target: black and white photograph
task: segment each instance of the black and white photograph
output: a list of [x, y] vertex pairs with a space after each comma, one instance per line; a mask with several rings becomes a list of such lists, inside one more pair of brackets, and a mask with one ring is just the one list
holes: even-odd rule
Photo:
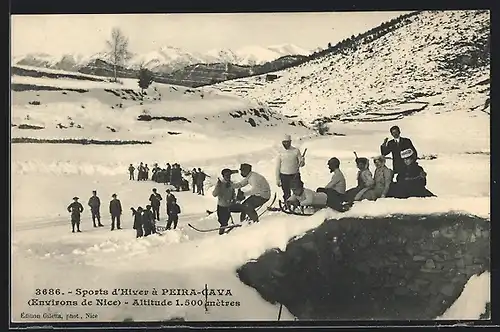
[[486, 10], [351, 11], [321, 12], [74, 14], [11, 15], [10, 84], [11, 193], [10, 248], [10, 322], [49, 325], [58, 323], [191, 322], [409, 321], [490, 320], [490, 11]]

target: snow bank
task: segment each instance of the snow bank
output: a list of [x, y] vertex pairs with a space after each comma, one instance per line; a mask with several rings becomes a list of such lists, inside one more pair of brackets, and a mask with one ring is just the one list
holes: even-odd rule
[[463, 291], [460, 296], [444, 314], [436, 318], [438, 320], [478, 320], [482, 314], [485, 313], [485, 307], [487, 303], [491, 302], [491, 277], [490, 272], [485, 272], [481, 274], [472, 276], [468, 281]]

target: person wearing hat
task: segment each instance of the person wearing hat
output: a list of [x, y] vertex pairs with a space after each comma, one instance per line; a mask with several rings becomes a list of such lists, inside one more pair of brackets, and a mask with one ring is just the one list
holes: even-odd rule
[[246, 197], [241, 204], [242, 211], [240, 217], [240, 221], [243, 222], [247, 215], [254, 222], [258, 222], [258, 216], [256, 209], [266, 203], [271, 198], [271, 191], [269, 183], [264, 176], [256, 172], [252, 171], [252, 166], [246, 163], [240, 164], [240, 173], [243, 178], [242, 181], [232, 184], [236, 190], [250, 185], [251, 189], [246, 192], [241, 193]]
[[134, 180], [134, 175], [135, 167], [131, 164], [130, 164], [128, 169], [129, 173], [129, 180]]
[[158, 193], [156, 188], [154, 188], [152, 189], [152, 193], [150, 196], [149, 200], [151, 203], [152, 208], [153, 212], [153, 216], [156, 220], [160, 220], [159, 212], [162, 198], [160, 194]]
[[[221, 171], [222, 178], [218, 178], [217, 182], [212, 192], [212, 196], [217, 197], [217, 215], [218, 221], [221, 227], [227, 226], [229, 220], [231, 216], [231, 212], [236, 212], [234, 208], [236, 201], [236, 194], [235, 189], [231, 180], [231, 175], [239, 172], [226, 168]], [[219, 235], [223, 235], [225, 231], [224, 229], [219, 229]]]
[[[94, 190], [91, 197], [89, 198], [88, 205], [90, 207], [93, 224], [93, 227], [103, 227], [100, 220], [100, 206], [101, 204], [100, 199], [97, 195], [97, 192], [98, 191]], [[96, 218], [98, 222], [98, 225], [96, 225]]]
[[170, 189], [166, 189], [166, 204], [167, 216], [168, 214], [169, 208], [173, 202], [176, 198], [174, 194], [172, 194]]
[[111, 226], [111, 230], [112, 232], [115, 228], [115, 220], [116, 222], [116, 227], [117, 229], [121, 229], [121, 223], [120, 219], [122, 212], [122, 208], [120, 200], [118, 199], [116, 194], [113, 194], [109, 206], [109, 211], [111, 215], [111, 219], [112, 223]]
[[360, 201], [366, 199], [371, 200], [375, 200], [373, 175], [369, 169], [369, 161], [366, 157], [356, 158], [356, 163], [358, 168], [357, 179], [357, 186], [346, 191], [346, 199], [349, 203], [353, 203], [355, 201]]
[[335, 210], [342, 212], [346, 211], [347, 206], [343, 204], [346, 200], [345, 196], [346, 190], [346, 181], [344, 176], [340, 168], [340, 161], [337, 157], [333, 157], [328, 160], [327, 165], [329, 170], [332, 175], [331, 179], [328, 184], [324, 187], [317, 188], [316, 192], [321, 193], [325, 193], [327, 196], [327, 206]]
[[179, 214], [181, 214], [181, 209], [177, 202], [176, 198], [174, 197], [170, 206], [168, 210], [168, 219], [166, 227], [167, 230], [170, 230], [173, 223], [173, 229], [176, 229], [178, 222], [179, 218]]
[[196, 168], [193, 168], [191, 172], [192, 184], [192, 193], [198, 192], [197, 187], [198, 180], [197, 179], [197, 172]]
[[144, 234], [142, 217], [143, 209], [140, 205], [136, 211], [132, 206], [131, 208], [133, 217], [134, 217], [133, 227], [136, 231], [136, 238], [142, 237]]
[[204, 182], [206, 179], [207, 175], [203, 172], [201, 168], [198, 168], [197, 172], [196, 183], [197, 189], [197, 193], [200, 195], [204, 195]]
[[80, 227], [81, 214], [84, 210], [82, 204], [78, 202], [79, 198], [78, 197], [74, 197], [72, 203], [68, 206], [67, 210], [71, 213], [71, 217], [72, 233], [75, 233], [75, 225], [77, 228], [77, 232], [81, 232]]
[[374, 163], [376, 167], [374, 173], [374, 192], [376, 198], [385, 198], [389, 191], [391, 184], [392, 184], [393, 174], [392, 170], [387, 167], [385, 163], [385, 156], [379, 155], [373, 159]]
[[390, 140], [386, 137], [384, 141], [380, 147], [381, 155], [386, 156], [391, 153], [392, 155], [392, 162], [394, 174], [397, 174], [403, 169], [404, 165], [403, 159], [401, 157], [401, 151], [408, 149], [411, 149], [417, 158], [417, 151], [414, 146], [412, 142], [409, 138], [405, 138], [400, 136], [401, 132], [399, 126], [393, 126], [390, 128], [390, 132], [393, 137], [394, 138]]
[[146, 205], [146, 209], [144, 211], [143, 209], [142, 218], [142, 222], [144, 230], [144, 236], [148, 236], [151, 234], [156, 232], [156, 226], [155, 226], [153, 213], [151, 209], [151, 205]]
[[396, 182], [392, 184], [387, 197], [401, 198], [418, 197], [431, 197], [435, 196], [433, 193], [426, 189], [427, 179], [427, 175], [423, 168], [418, 163], [416, 160], [416, 155], [412, 149], [407, 149], [402, 151], [400, 155], [404, 163], [403, 167], [397, 175]]
[[303, 156], [298, 148], [291, 145], [291, 135], [285, 134], [282, 141], [282, 147], [279, 151], [276, 162], [276, 179], [278, 187], [281, 187], [283, 192], [283, 200], [285, 203], [291, 194], [291, 187], [290, 187], [292, 180], [301, 180], [300, 173], [300, 168], [305, 165]]

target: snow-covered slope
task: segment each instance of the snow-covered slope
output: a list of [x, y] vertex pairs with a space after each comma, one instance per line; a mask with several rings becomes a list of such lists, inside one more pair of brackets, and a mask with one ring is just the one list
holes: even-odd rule
[[[284, 76], [275, 82], [254, 81], [256, 102], [209, 89], [187, 89], [182, 87], [156, 84], [147, 90], [147, 95], [139, 94], [137, 80], [123, 80], [121, 84], [82, 75], [78, 80], [60, 71], [52, 72], [57, 78], [12, 76], [12, 137], [92, 138], [101, 140], [151, 140], [149, 145], [12, 144], [12, 320], [45, 322], [43, 319], [21, 319], [21, 312], [47, 312], [47, 306], [29, 306], [35, 288], [75, 290], [76, 288], [111, 290], [115, 288], [202, 290], [206, 284], [208, 288], [231, 289], [232, 296], [208, 298], [215, 301], [232, 301], [232, 306], [210, 306], [207, 311], [199, 302], [204, 296], [167, 296], [173, 306], [132, 306], [131, 304], [92, 308], [99, 315], [91, 320], [85, 316], [88, 306], [70, 307], [73, 314], [67, 321], [121, 321], [131, 318], [136, 321], [179, 319], [209, 321], [213, 320], [276, 320], [280, 305], [267, 302], [252, 288], [237, 279], [236, 268], [258, 258], [269, 249], [283, 248], [290, 239], [320, 226], [326, 218], [424, 214], [437, 212], [463, 212], [490, 219], [490, 117], [484, 112], [473, 112], [463, 106], [468, 99], [485, 94], [473, 89], [487, 89], [488, 83], [473, 88], [466, 88], [476, 82], [475, 76], [468, 85], [450, 75], [440, 78], [405, 52], [382, 53], [401, 49], [391, 37], [397, 36], [399, 46], [406, 38], [430, 53], [431, 65], [437, 56], [448, 53], [445, 42], [437, 44], [441, 50], [430, 49], [432, 29], [451, 39], [471, 37], [474, 20], [483, 22], [484, 16], [452, 12], [424, 14], [404, 28], [413, 35], [402, 34], [398, 29], [384, 37], [378, 56], [365, 57], [355, 53], [349, 57], [334, 56], [338, 63], [353, 61], [351, 70], [353, 76], [349, 84], [348, 70], [332, 65], [342, 76], [342, 80], [322, 69], [321, 59], [279, 74]], [[275, 157], [283, 134], [292, 133], [294, 146], [309, 150], [301, 174], [306, 187], [315, 189], [331, 179], [325, 162], [333, 156], [339, 157], [348, 188], [356, 185], [357, 171], [352, 152], [371, 158], [379, 153], [379, 146], [388, 133], [388, 122], [331, 122], [330, 130], [339, 136], [307, 137], [310, 131], [271, 111], [258, 100], [267, 101], [265, 91], [294, 92], [303, 88], [300, 102], [291, 98], [286, 106], [296, 105], [313, 112], [327, 97], [316, 97], [313, 88], [323, 91], [330, 81], [341, 92], [352, 86], [352, 91], [341, 99], [354, 105], [372, 95], [396, 101], [402, 95], [396, 88], [399, 81], [420, 89], [426, 88], [408, 74], [392, 68], [392, 57], [396, 63], [402, 56], [422, 79], [447, 97], [443, 106], [436, 100], [425, 111], [389, 123], [401, 126], [404, 136], [410, 137], [421, 155], [434, 157], [418, 161], [428, 174], [428, 188], [438, 196], [433, 198], [406, 200], [382, 199], [375, 202], [357, 202], [348, 213], [341, 215], [326, 208], [312, 217], [296, 217], [272, 212], [265, 214], [257, 225], [242, 227], [224, 236], [197, 233], [187, 227], [187, 222], [202, 228], [218, 226], [215, 213], [207, 217], [205, 211], [216, 207], [216, 199], [209, 195], [223, 167], [237, 168], [241, 162], [252, 163], [254, 170], [268, 178], [272, 191], [281, 195], [274, 174]], [[148, 181], [128, 181], [127, 165], [179, 162], [185, 170], [200, 166], [210, 177], [206, 180], [206, 197], [188, 192], [175, 193], [182, 210], [177, 230], [136, 240], [128, 208], [146, 205], [153, 187], [164, 195], [164, 185]], [[477, 319], [490, 300], [490, 276], [488, 272], [471, 277], [457, 301], [437, 319]], [[117, 193], [124, 210], [122, 230], [110, 232], [106, 205], [113, 193]], [[85, 207], [82, 219], [82, 232], [72, 235], [66, 207], [76, 194]], [[105, 227], [93, 229], [86, 201], [93, 190], [97, 190], [104, 206], [100, 211]], [[299, 82], [309, 69], [325, 82], [309, 87]], [[378, 77], [385, 82], [386, 90], [369, 89], [364, 82]], [[421, 42], [417, 27], [429, 32], [429, 43]], [[83, 300], [75, 294], [66, 294], [57, 300]], [[281, 320], [291, 320], [295, 317], [284, 307]], [[68, 312], [67, 307], [50, 306], [50, 312]], [[43, 129], [20, 129], [21, 124], [43, 127]], [[165, 225], [164, 204], [160, 213], [160, 224]], [[483, 78], [473, 69], [464, 73]], [[138, 121], [139, 116], [150, 116], [151, 121]], [[177, 305], [191, 299], [196, 305]], [[133, 297], [108, 297], [122, 301]], [[164, 299], [165, 296], [145, 297], [150, 299]], [[54, 296], [38, 296], [47, 301]], [[253, 118], [256, 126], [250, 125], [249, 118]], [[344, 113], [350, 109], [338, 107]]]
[[482, 107], [489, 98], [489, 15], [487, 11], [435, 11], [421, 13], [406, 19], [409, 22], [371, 42], [357, 44], [354, 50], [345, 49], [341, 52], [332, 53], [289, 69], [274, 73], [279, 78], [271, 82], [266, 82], [265, 75], [223, 82], [213, 86], [217, 89], [259, 100], [288, 114], [296, 114], [309, 119], [326, 116], [340, 115], [344, 117], [370, 113], [398, 113], [393, 108], [402, 103], [418, 101], [432, 105], [444, 103], [446, 109], [466, 109]]
[[[142, 66], [156, 72], [168, 72], [198, 63], [229, 63], [241, 65], [255, 65], [264, 63], [275, 60], [280, 57], [288, 55], [307, 55], [313, 52], [301, 48], [292, 44], [283, 44], [266, 47], [260, 46], [249, 46], [240, 48], [235, 50], [227, 49], [213, 49], [203, 53], [197, 52], [192, 52], [173, 46], [167, 45], [151, 52], [135, 54], [126, 66], [127, 68], [136, 69]], [[41, 53], [31, 53], [29, 54], [16, 56], [12, 58], [12, 65], [18, 65], [33, 66], [45, 68], [68, 70], [75, 71], [85, 66], [95, 59], [105, 59], [105, 55], [100, 53], [88, 56], [73, 54], [54, 55]]]

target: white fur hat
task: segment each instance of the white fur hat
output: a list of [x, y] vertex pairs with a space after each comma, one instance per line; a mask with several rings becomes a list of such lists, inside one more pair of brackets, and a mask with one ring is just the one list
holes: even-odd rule
[[401, 152], [401, 158], [405, 159], [411, 157], [413, 154], [413, 150], [411, 149], [406, 149]]
[[282, 141], [291, 141], [291, 136], [289, 134], [285, 134], [283, 137]]

